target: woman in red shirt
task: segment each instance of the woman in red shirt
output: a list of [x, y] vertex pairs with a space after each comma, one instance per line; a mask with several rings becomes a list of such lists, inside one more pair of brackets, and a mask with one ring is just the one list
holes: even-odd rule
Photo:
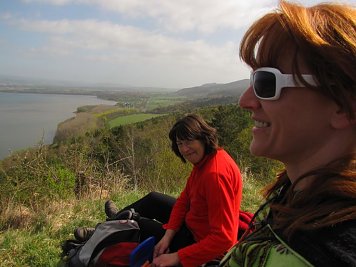
[[[174, 205], [168, 223], [164, 224], [165, 234], [155, 247], [154, 259], [153, 263], [158, 266], [174, 266], [180, 264], [184, 266], [197, 266], [223, 255], [236, 241], [237, 237], [239, 212], [242, 192], [242, 182], [240, 172], [235, 162], [223, 149], [219, 148], [215, 129], [211, 127], [200, 117], [196, 115], [188, 115], [177, 122], [170, 131], [169, 136], [172, 143], [172, 149], [177, 156], [181, 158], [183, 162], [189, 161], [194, 166], [186, 185]], [[170, 244], [174, 236], [178, 234], [183, 224], [191, 231], [194, 240], [191, 245], [179, 249], [173, 253], [167, 253]]]
[[169, 136], [173, 151], [184, 163], [189, 162], [194, 166], [183, 191], [177, 199], [157, 192], [153, 192], [118, 212], [111, 200], [106, 203], [106, 212], [109, 217], [118, 217], [132, 208], [142, 216], [138, 221], [141, 231], [142, 240], [150, 236], [155, 236], [158, 242], [155, 246], [153, 264], [155, 266], [198, 266], [215, 259], [219, 259], [237, 240], [240, 207], [242, 192], [242, 181], [240, 172], [237, 165], [227, 152], [218, 146], [216, 130], [210, 126], [198, 115], [192, 114], [184, 117], [176, 122], [170, 131]]

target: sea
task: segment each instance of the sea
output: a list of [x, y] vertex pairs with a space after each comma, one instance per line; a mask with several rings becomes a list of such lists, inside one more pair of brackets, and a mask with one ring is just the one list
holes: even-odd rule
[[78, 107], [86, 105], [97, 105], [102, 104], [115, 105], [117, 102], [100, 99], [95, 96], [81, 95], [48, 94], [16, 93], [10, 93], [0, 92], [0, 160], [8, 156], [12, 153], [19, 150], [37, 146], [42, 143], [47, 144], [51, 144], [53, 140], [58, 124], [74, 116]]

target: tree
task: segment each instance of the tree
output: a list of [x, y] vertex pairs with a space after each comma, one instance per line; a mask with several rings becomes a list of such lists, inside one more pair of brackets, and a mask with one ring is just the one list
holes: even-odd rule
[[229, 105], [219, 106], [214, 115], [211, 122], [212, 126], [217, 128], [220, 146], [224, 147], [227, 151], [236, 161], [244, 172], [261, 177], [265, 181], [269, 181], [275, 177], [275, 173], [283, 166], [278, 162], [260, 157], [256, 157], [250, 154], [249, 147], [252, 137], [251, 130], [253, 123], [250, 117], [250, 113], [236, 105]]

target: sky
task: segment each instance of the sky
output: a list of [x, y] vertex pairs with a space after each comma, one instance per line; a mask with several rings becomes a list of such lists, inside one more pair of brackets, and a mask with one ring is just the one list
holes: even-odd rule
[[[239, 43], [244, 33], [254, 20], [277, 7], [278, 0], [0, 0], [0, 75], [7, 75], [56, 81], [77, 82], [114, 85], [168, 88], [178, 89], [202, 85], [208, 83], [227, 83], [248, 78], [250, 72], [246, 65], [239, 60], [238, 53]], [[311, 5], [322, 2], [317, 0], [298, 0], [300, 4]], [[347, 3], [356, 4], [356, 0], [343, 0]]]

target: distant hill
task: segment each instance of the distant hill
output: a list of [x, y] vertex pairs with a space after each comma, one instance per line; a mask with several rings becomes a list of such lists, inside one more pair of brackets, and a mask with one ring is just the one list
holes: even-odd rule
[[6, 75], [0, 74], [0, 91], [4, 92], [37, 93], [80, 94], [95, 94], [98, 92], [140, 92], [144, 93], [161, 92], [172, 92], [178, 89], [167, 88], [134, 86], [121, 84], [101, 83], [92, 83], [84, 81], [77, 81], [54, 80], [16, 76]]
[[106, 100], [135, 103], [141, 108], [154, 98], [161, 97], [169, 99], [178, 99], [179, 104], [174, 106], [153, 108], [156, 113], [165, 113], [186, 108], [195, 108], [204, 106], [229, 104], [236, 103], [242, 93], [249, 85], [249, 80], [247, 79], [226, 83], [212, 83], [181, 89], [156, 88], [150, 87], [140, 87], [120, 85], [98, 84], [88, 84], [84, 81], [80, 83], [61, 81], [51, 81], [43, 79], [34, 79], [1, 75], [0, 73], [0, 92], [33, 93], [87, 95], [93, 95]]
[[249, 79], [241, 80], [229, 83], [223, 84], [211, 83], [200, 86], [186, 88], [179, 90], [174, 93], [178, 96], [184, 96], [190, 99], [195, 98], [209, 98], [232, 97], [239, 97], [244, 90], [249, 86]]
[[193, 87], [180, 89], [175, 92], [169, 94], [171, 98], [172, 96], [182, 100], [178, 103], [163, 107], [159, 107], [150, 111], [156, 113], [165, 113], [180, 112], [185, 111], [190, 112], [197, 108], [202, 107], [221, 105], [232, 104], [236, 104], [241, 94], [247, 89], [249, 85], [249, 80], [247, 79], [241, 80], [224, 84], [211, 83]]
[[109, 93], [115, 93], [119, 92], [124, 93], [158, 93], [169, 93], [178, 96], [184, 96], [190, 99], [193, 98], [212, 98], [232, 96], [238, 96], [248, 87], [249, 83], [248, 79], [241, 80], [224, 84], [213, 83], [205, 84], [198, 86], [180, 89], [164, 88], [145, 87], [117, 84], [96, 84], [83, 82], [63, 81], [54, 81], [43, 79], [30, 78], [4, 75], [0, 74], [0, 91], [5, 92], [20, 92], [43, 93], [54, 93], [77, 94], [96, 94], [104, 92]]

